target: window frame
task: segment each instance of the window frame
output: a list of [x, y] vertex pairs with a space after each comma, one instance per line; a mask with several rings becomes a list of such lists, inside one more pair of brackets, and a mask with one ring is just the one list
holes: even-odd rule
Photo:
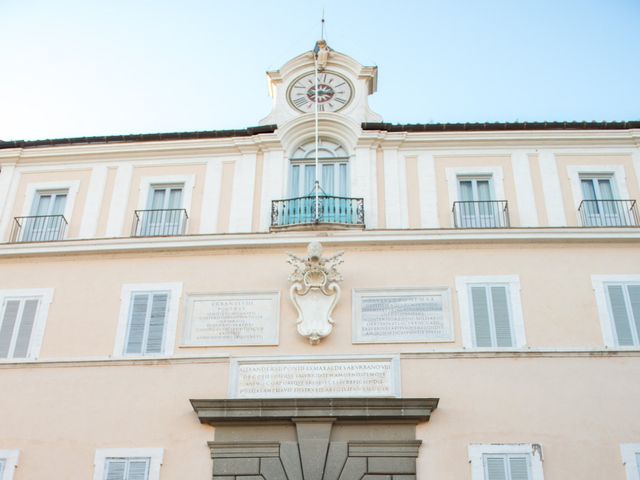
[[609, 178], [611, 182], [612, 190], [618, 197], [617, 199], [629, 199], [629, 195], [626, 183], [626, 177], [625, 170], [623, 165], [610, 165], [597, 165], [587, 166], [573, 165], [567, 166], [567, 171], [571, 186], [572, 196], [574, 201], [577, 221], [579, 220], [578, 209], [581, 203], [584, 199], [581, 182], [582, 179], [593, 178]]
[[[175, 346], [177, 329], [177, 322], [179, 310], [179, 306], [182, 293], [182, 282], [174, 283], [123, 284], [121, 292], [121, 305], [119, 315], [118, 324], [113, 354], [112, 356], [116, 358], [141, 358], [168, 357], [173, 355]], [[125, 354], [126, 341], [128, 336], [129, 318], [132, 302], [133, 295], [139, 293], [160, 293], [167, 292], [169, 297], [163, 342], [162, 352], [151, 354]]]
[[640, 466], [637, 457], [640, 453], [640, 443], [627, 443], [620, 445], [621, 455], [627, 478], [627, 480], [640, 480]]
[[43, 341], [46, 324], [48, 318], [49, 306], [53, 300], [54, 288], [42, 288], [40, 289], [14, 289], [0, 290], [0, 324], [3, 319], [5, 301], [18, 299], [22, 301], [37, 298], [39, 302], [35, 316], [26, 357], [20, 358], [11, 357], [5, 358], [0, 358], [0, 362], [5, 363], [15, 363], [20, 362], [33, 361], [38, 359]]
[[541, 445], [529, 443], [514, 443], [510, 444], [472, 444], [468, 446], [468, 456], [471, 467], [471, 480], [487, 480], [485, 474], [485, 464], [484, 459], [486, 456], [499, 455], [527, 455], [529, 460], [531, 480], [544, 480], [543, 467], [543, 455]]
[[[315, 151], [315, 144], [313, 140], [300, 143], [291, 153], [288, 159], [288, 172], [287, 191], [290, 198], [299, 198], [307, 196], [314, 192], [304, 192], [304, 167], [310, 165], [314, 165], [315, 156], [307, 157], [295, 157], [296, 152], [306, 146], [313, 145]], [[351, 192], [351, 181], [350, 164], [351, 157], [342, 143], [330, 138], [322, 137], [319, 142], [319, 150], [329, 150], [323, 147], [323, 141], [336, 147], [334, 150], [342, 150], [346, 154], [329, 157], [319, 155], [320, 178], [323, 177], [322, 167], [326, 165], [332, 165], [334, 170], [334, 181], [340, 180], [340, 166], [345, 164], [345, 175], [344, 182], [346, 191], [342, 195], [338, 195], [334, 192], [328, 195], [334, 196], [349, 197]], [[294, 167], [299, 167], [298, 177], [298, 193], [293, 192]], [[338, 189], [336, 185], [334, 185], [334, 190]], [[322, 181], [319, 186], [323, 188]]]
[[96, 450], [94, 462], [94, 473], [93, 480], [106, 480], [106, 467], [108, 459], [117, 459], [121, 458], [126, 459], [145, 458], [149, 458], [149, 474], [147, 480], [160, 480], [160, 470], [163, 460], [164, 448], [103, 448]]
[[19, 459], [20, 452], [17, 448], [13, 450], [0, 450], [0, 460], [4, 460], [4, 470], [0, 476], [0, 480], [12, 480], [14, 476], [15, 469], [17, 468]]
[[622, 275], [592, 275], [591, 278], [600, 322], [603, 341], [605, 348], [609, 348], [623, 350], [640, 350], [640, 340], [638, 345], [628, 346], [620, 346], [616, 335], [615, 324], [610, 308], [610, 304], [606, 286], [614, 284], [636, 284], [640, 285], [640, 274], [634, 275], [624, 274]]
[[[520, 294], [521, 287], [519, 275], [501, 275], [499, 276], [460, 276], [455, 279], [460, 316], [461, 334], [464, 348], [485, 351], [499, 351], [526, 348], [526, 336]], [[471, 286], [506, 286], [511, 326], [513, 334], [513, 347], [479, 347], [475, 345], [475, 340], [470, 290]]]
[[182, 205], [180, 208], [185, 209], [188, 214], [191, 210], [192, 197], [195, 184], [195, 175], [170, 175], [164, 176], [142, 177], [140, 181], [139, 193], [137, 206], [137, 210], [149, 210], [149, 203], [150, 193], [153, 188], [160, 187], [176, 187], [181, 185], [183, 190], [181, 201]]
[[[45, 182], [31, 183], [27, 184], [25, 196], [26, 200], [23, 205], [21, 216], [26, 217], [31, 216], [31, 212], [34, 206], [39, 194], [43, 193], [67, 191], [67, 197], [63, 216], [68, 223], [68, 227], [71, 225], [73, 209], [80, 185], [80, 181], [57, 182]], [[69, 228], [66, 228], [62, 239], [69, 238]]]

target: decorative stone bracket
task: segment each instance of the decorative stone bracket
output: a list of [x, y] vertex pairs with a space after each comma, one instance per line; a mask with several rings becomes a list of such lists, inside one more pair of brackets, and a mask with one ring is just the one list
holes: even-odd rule
[[421, 441], [415, 439], [415, 424], [428, 420], [432, 411], [437, 407], [438, 399], [361, 399], [204, 400], [190, 400], [202, 423], [216, 426], [216, 441], [209, 443], [213, 464], [213, 480], [415, 480], [417, 458]]

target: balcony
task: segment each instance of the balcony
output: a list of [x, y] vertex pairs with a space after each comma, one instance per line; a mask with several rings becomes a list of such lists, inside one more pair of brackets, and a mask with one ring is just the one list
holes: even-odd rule
[[453, 203], [453, 210], [454, 224], [455, 228], [510, 228], [510, 222], [508, 208], [508, 202], [505, 200], [492, 200], [490, 201], [457, 201]]
[[635, 227], [640, 226], [640, 219], [635, 200], [619, 200], [583, 200], [578, 207], [578, 211], [582, 227]]
[[353, 198], [322, 195], [318, 197], [318, 218], [316, 218], [316, 196], [309, 196], [272, 201], [272, 217], [271, 225], [272, 229], [297, 226], [321, 224], [325, 225], [364, 227], [364, 207], [362, 198]]
[[134, 215], [134, 220], [132, 232], [132, 236], [139, 237], [162, 236], [171, 236], [182, 235], [185, 233], [188, 216], [185, 209], [157, 209], [155, 210], [135, 210]]
[[68, 225], [67, 221], [63, 215], [48, 215], [46, 216], [37, 216], [15, 217], [10, 238], [10, 242], [36, 242], [57, 241], [63, 239]]

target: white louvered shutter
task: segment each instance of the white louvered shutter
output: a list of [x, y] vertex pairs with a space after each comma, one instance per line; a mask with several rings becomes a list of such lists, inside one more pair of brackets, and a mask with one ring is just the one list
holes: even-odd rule
[[476, 347], [492, 347], [492, 339], [489, 312], [489, 304], [488, 306], [486, 287], [480, 286], [471, 286], [471, 293], [473, 317]]
[[496, 344], [499, 347], [512, 347], [513, 345], [507, 293], [507, 287], [503, 286], [491, 286], [491, 292], [494, 324], [495, 328]]
[[0, 479], [4, 478], [3, 477], [4, 472], [5, 462], [4, 460], [0, 459]]
[[630, 306], [633, 319], [633, 324], [635, 328], [636, 335], [636, 339], [640, 340], [640, 285], [628, 285], [627, 289], [628, 293]]
[[145, 332], [147, 313], [150, 294], [134, 294], [131, 301], [131, 305], [125, 354], [142, 354]]
[[39, 301], [35, 299], [26, 299], [24, 303], [16, 340], [13, 356], [15, 358], [25, 358], [28, 356], [31, 337], [35, 321]]
[[159, 294], [153, 294], [149, 318], [149, 325], [145, 353], [162, 353], [165, 326], [166, 322], [168, 299], [168, 294], [164, 293]]
[[18, 314], [20, 306], [20, 300], [6, 300], [2, 314], [0, 329], [0, 358], [9, 358], [14, 330], [16, 326]]
[[510, 474], [509, 480], [530, 480], [528, 458], [527, 456], [511, 456], [508, 458]]
[[126, 480], [125, 476], [127, 463], [126, 459], [106, 459], [106, 465], [105, 480]]
[[615, 328], [618, 345], [623, 346], [630, 346], [634, 344], [632, 332], [630, 327], [629, 316], [624, 296], [623, 285], [608, 285], [608, 295]]
[[131, 459], [129, 462], [128, 476], [127, 474], [126, 480], [148, 480], [149, 463], [149, 459]]
[[640, 453], [636, 453], [635, 457], [636, 459], [636, 466], [638, 470], [638, 474], [640, 478]]
[[507, 470], [506, 466], [505, 457], [501, 456], [486, 456], [485, 459], [485, 472], [486, 480], [508, 480], [507, 474]]

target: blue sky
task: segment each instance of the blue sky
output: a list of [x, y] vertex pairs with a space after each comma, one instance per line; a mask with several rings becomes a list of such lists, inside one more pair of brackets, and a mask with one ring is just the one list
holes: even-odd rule
[[330, 46], [367, 65], [379, 66], [379, 91], [369, 99], [372, 108], [388, 122], [401, 123], [590, 120], [640, 120], [640, 0], [401, 1], [357, 0], [325, 1], [83, 0], [0, 0], [0, 140], [241, 128], [255, 125], [271, 110], [264, 72], [313, 47], [319, 33], [323, 6], [327, 20], [326, 37]]

